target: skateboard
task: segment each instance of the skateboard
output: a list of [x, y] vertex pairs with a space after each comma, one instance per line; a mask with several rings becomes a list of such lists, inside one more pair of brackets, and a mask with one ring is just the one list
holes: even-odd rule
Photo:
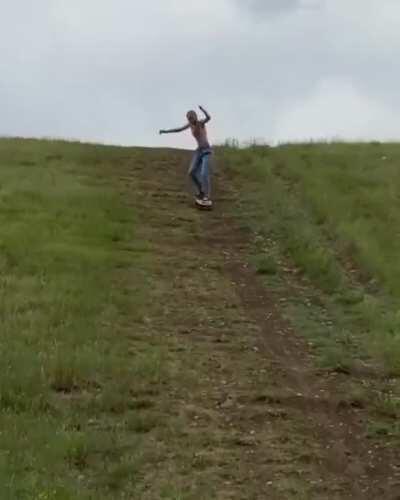
[[203, 201], [197, 198], [195, 198], [195, 205], [198, 209], [203, 210], [212, 210], [213, 204], [211, 200], [205, 201]]

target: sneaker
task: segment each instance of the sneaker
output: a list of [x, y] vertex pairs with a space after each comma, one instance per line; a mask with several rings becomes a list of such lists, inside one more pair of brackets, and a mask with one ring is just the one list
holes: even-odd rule
[[202, 201], [204, 199], [205, 195], [201, 192], [197, 194], [196, 194], [195, 198], [197, 199], [195, 200], [199, 200]]
[[204, 196], [202, 200], [203, 204], [206, 206], [211, 206], [212, 204], [211, 198], [210, 200], [207, 196]]

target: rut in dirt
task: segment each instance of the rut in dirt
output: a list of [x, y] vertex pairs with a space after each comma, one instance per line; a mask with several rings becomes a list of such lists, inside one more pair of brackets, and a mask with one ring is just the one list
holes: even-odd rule
[[[346, 395], [346, 376], [321, 372], [314, 364], [312, 353], [295, 327], [283, 320], [284, 301], [280, 295], [263, 284], [249, 263], [253, 243], [251, 234], [241, 231], [235, 205], [238, 195], [220, 164], [216, 174], [213, 212], [196, 211], [187, 193], [186, 167], [190, 158], [186, 152], [154, 151], [151, 155], [151, 167], [132, 165], [132, 188], [146, 224], [143, 234], [157, 254], [156, 277], [163, 284], [163, 314], [153, 320], [153, 327], [176, 342], [181, 360], [181, 381], [165, 389], [170, 408], [184, 416], [187, 426], [179, 444], [194, 443], [203, 465], [194, 468], [192, 478], [181, 477], [179, 459], [167, 459], [177, 483], [188, 486], [194, 482], [207, 482], [212, 485], [208, 498], [235, 499], [400, 499], [399, 457], [396, 450], [367, 438], [368, 410], [351, 406]], [[192, 385], [186, 382], [191, 376], [196, 379]]]

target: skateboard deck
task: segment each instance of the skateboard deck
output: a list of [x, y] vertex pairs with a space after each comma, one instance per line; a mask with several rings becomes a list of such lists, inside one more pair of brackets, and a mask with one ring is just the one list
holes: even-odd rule
[[203, 202], [195, 198], [195, 205], [198, 209], [203, 210], [211, 210], [213, 206], [213, 205], [210, 199], [208, 202]]

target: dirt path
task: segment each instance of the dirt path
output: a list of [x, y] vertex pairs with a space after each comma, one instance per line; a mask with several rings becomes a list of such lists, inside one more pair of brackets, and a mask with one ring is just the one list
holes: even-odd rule
[[365, 438], [369, 412], [346, 397], [346, 376], [323, 374], [317, 371], [306, 343], [282, 318], [283, 298], [262, 284], [248, 262], [252, 242], [239, 228], [234, 213], [235, 192], [222, 190], [223, 177], [218, 177], [217, 203], [213, 212], [203, 213], [192, 208], [185, 192], [187, 153], [161, 151], [148, 153], [148, 163], [132, 160], [121, 167], [121, 180], [140, 213], [142, 237], [150, 242], [154, 258], [151, 299], [155, 305], [144, 322], [151, 342], [165, 341], [165, 359], [171, 375], [165, 378], [161, 396], [154, 399], [167, 424], [166, 429], [153, 435], [153, 449], [157, 449], [156, 458], [146, 470], [141, 498], [218, 499], [400, 499], [400, 464], [395, 450]]

